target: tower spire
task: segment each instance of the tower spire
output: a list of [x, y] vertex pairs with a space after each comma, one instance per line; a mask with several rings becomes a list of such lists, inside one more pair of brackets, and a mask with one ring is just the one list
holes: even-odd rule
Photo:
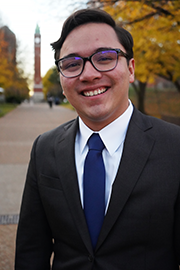
[[40, 35], [40, 28], [38, 24], [36, 26], [35, 33], [36, 35]]

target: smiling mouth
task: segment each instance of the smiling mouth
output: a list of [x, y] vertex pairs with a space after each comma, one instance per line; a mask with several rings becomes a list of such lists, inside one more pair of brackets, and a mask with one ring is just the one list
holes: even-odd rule
[[83, 95], [87, 97], [91, 97], [99, 95], [104, 93], [109, 89], [107, 88], [99, 88], [93, 91], [91, 91], [83, 92]]

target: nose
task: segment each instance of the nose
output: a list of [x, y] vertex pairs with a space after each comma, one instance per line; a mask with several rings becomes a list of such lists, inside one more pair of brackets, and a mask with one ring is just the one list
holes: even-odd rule
[[79, 78], [80, 81], [93, 81], [93, 80], [101, 78], [102, 74], [101, 72], [95, 69], [93, 65], [92, 65], [90, 61], [86, 61], [83, 71], [80, 75]]

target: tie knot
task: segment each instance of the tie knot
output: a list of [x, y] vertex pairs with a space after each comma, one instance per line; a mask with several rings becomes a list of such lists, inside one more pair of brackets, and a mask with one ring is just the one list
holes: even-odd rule
[[89, 150], [93, 150], [102, 151], [104, 148], [105, 147], [104, 144], [101, 139], [98, 133], [93, 133], [91, 137], [89, 138], [88, 142]]

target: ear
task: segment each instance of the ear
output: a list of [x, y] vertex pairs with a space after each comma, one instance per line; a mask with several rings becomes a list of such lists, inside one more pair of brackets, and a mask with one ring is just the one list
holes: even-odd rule
[[130, 83], [134, 82], [134, 77], [135, 67], [135, 63], [134, 58], [133, 58], [129, 60], [129, 68], [128, 66], [129, 70], [129, 81]]

